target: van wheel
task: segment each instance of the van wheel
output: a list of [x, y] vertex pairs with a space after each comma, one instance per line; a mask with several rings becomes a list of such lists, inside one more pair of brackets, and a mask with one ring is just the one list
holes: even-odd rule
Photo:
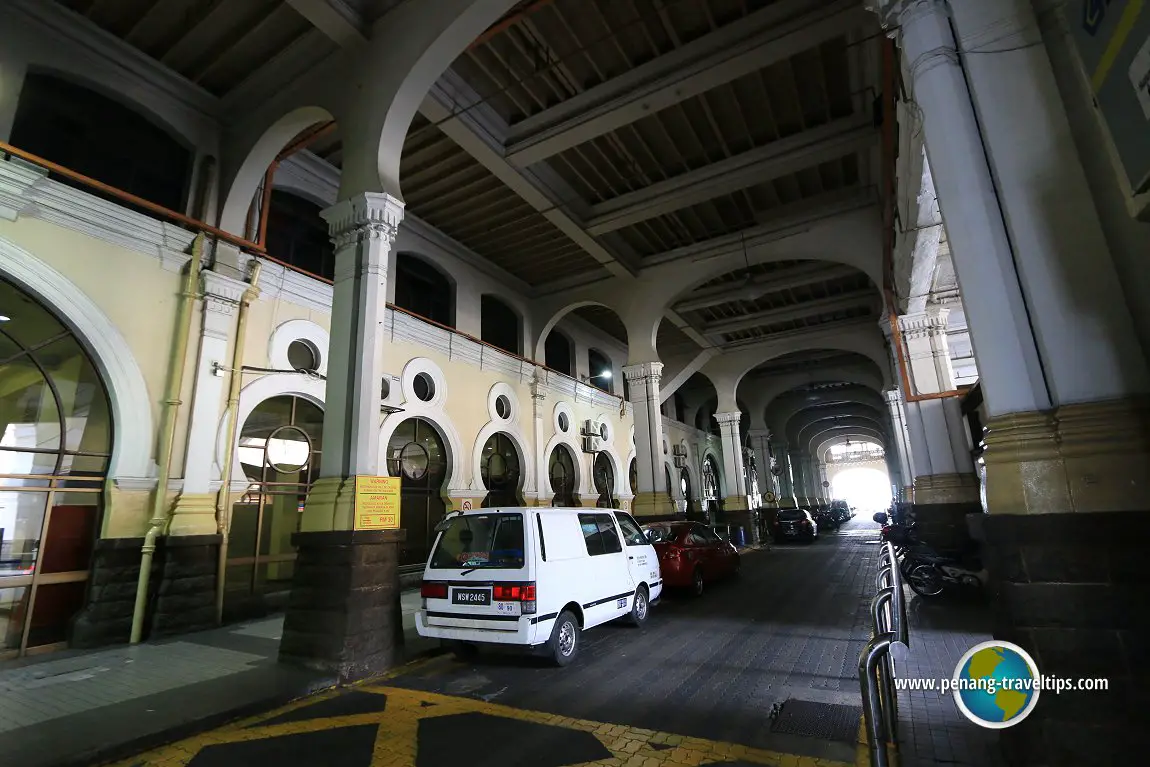
[[705, 587], [703, 573], [700, 567], [694, 570], [692, 581], [692, 592], [694, 596], [698, 597], [703, 595]]
[[555, 665], [561, 667], [569, 665], [575, 658], [579, 652], [581, 640], [578, 622], [575, 616], [569, 611], [563, 611], [555, 622], [550, 640], [548, 644], [548, 656]]
[[646, 586], [640, 586], [636, 592], [633, 601], [632, 608], [627, 618], [627, 622], [636, 627], [642, 626], [647, 620], [649, 613], [649, 598]]

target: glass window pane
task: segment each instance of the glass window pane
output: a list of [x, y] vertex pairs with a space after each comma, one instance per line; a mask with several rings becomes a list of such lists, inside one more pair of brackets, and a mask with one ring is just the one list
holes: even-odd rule
[[46, 309], [37, 301], [22, 290], [7, 281], [0, 280], [0, 304], [3, 308], [4, 315], [11, 319], [5, 323], [4, 332], [11, 335], [17, 342], [25, 347], [35, 346], [44, 341], [67, 331], [65, 327]]
[[285, 592], [290, 591], [292, 578], [294, 573], [295, 561], [285, 561], [284, 562], [262, 563], [256, 566], [256, 585], [257, 591], [265, 593]]
[[111, 440], [110, 419], [105, 389], [87, 354], [75, 336], [70, 335], [35, 351], [34, 356], [50, 377], [58, 395], [67, 430], [66, 449], [102, 453], [110, 452]]
[[296, 407], [294, 425], [299, 427], [307, 434], [311, 441], [314, 449], [318, 451], [322, 449], [322, 436], [323, 410], [312, 403], [296, 397]]
[[47, 479], [31, 479], [22, 475], [38, 475], [51, 474], [56, 462], [57, 457], [56, 453], [33, 453], [7, 450], [0, 448], [0, 489], [21, 487], [28, 488], [47, 488], [51, 482]]
[[3, 431], [0, 435], [0, 445], [10, 448], [35, 449], [57, 449], [60, 444], [59, 413], [56, 402], [45, 378], [28, 357], [24, 356], [0, 367], [0, 421]]
[[262, 501], [262, 497], [257, 494], [252, 503], [234, 503], [230, 527], [228, 553], [229, 558], [237, 558], [250, 557], [255, 555], [257, 523], [259, 505]]
[[24, 620], [30, 595], [30, 589], [26, 587], [0, 588], [0, 650], [11, 650], [20, 648]]
[[83, 608], [86, 597], [86, 581], [38, 585], [28, 641], [28, 646], [33, 647], [67, 641], [68, 629], [72, 618]]
[[41, 534], [45, 511], [46, 495], [38, 492], [24, 492], [0, 491], [0, 577], [6, 576], [31, 574], [37, 562], [41, 545]]
[[259, 555], [276, 555], [294, 553], [295, 549], [291, 542], [291, 536], [298, 531], [300, 519], [299, 507], [301, 496], [296, 492], [289, 493], [279, 493], [267, 496], [263, 515]]

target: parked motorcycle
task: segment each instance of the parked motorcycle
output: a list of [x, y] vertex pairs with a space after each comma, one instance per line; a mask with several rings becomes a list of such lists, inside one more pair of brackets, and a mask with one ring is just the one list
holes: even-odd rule
[[946, 591], [981, 591], [988, 583], [988, 574], [979, 557], [973, 550], [961, 552], [939, 552], [924, 544], [914, 543], [903, 547], [897, 552], [904, 579], [915, 593], [926, 598], [938, 597]]

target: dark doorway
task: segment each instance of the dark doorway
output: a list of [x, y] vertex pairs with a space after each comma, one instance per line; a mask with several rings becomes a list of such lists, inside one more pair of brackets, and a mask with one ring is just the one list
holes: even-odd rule
[[595, 349], [588, 349], [589, 383], [593, 386], [607, 393], [613, 393], [612, 368], [610, 359], [604, 354]]
[[515, 507], [523, 505], [520, 493], [521, 469], [518, 451], [509, 436], [503, 433], [496, 433], [486, 441], [481, 457], [481, 477], [484, 485], [488, 492], [481, 505], [486, 508], [495, 507]]
[[447, 453], [440, 435], [431, 422], [421, 418], [411, 418], [400, 424], [389, 441], [387, 452], [388, 475], [401, 477], [401, 525], [407, 536], [400, 565], [416, 565], [424, 563], [428, 556], [434, 527], [445, 516], [446, 506], [441, 491], [447, 475]]
[[549, 459], [549, 468], [548, 473], [553, 494], [552, 505], [558, 507], [575, 507], [579, 505], [575, 494], [576, 486], [576, 478], [574, 460], [570, 449], [563, 445], [556, 445]]
[[596, 506], [602, 508], [618, 508], [614, 494], [614, 485], [615, 481], [613, 464], [609, 455], [604, 452], [599, 452], [596, 456], [594, 463], [594, 482], [598, 497]]
[[574, 376], [574, 361], [573, 346], [570, 340], [563, 334], [552, 328], [546, 339], [544, 346], [545, 358], [544, 363], [548, 368], [569, 376]]
[[289, 192], [273, 189], [268, 213], [267, 248], [270, 256], [311, 274], [330, 280], [334, 278], [334, 249], [329, 236], [326, 222], [320, 216], [321, 206]]
[[415, 256], [401, 253], [396, 256], [395, 275], [395, 305], [428, 320], [450, 328], [455, 328], [455, 290], [451, 280], [434, 266]]

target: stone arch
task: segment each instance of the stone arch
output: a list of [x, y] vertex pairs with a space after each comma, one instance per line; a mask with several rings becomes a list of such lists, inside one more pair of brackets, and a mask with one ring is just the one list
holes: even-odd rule
[[801, 433], [815, 424], [831, 420], [862, 419], [874, 422], [877, 428], [884, 429], [888, 419], [885, 408], [855, 402], [857, 403], [843, 403], [825, 406], [814, 405], [800, 408], [791, 413], [785, 425], [785, 431], [788, 441], [800, 438]]
[[590, 306], [597, 306], [605, 308], [618, 314], [617, 310], [608, 304], [601, 301], [591, 300], [580, 300], [566, 303], [556, 309], [549, 312], [549, 318], [544, 322], [538, 325], [539, 329], [534, 344], [534, 359], [543, 360], [545, 356], [545, 343], [548, 336], [564, 318], [579, 308]]
[[699, 490], [702, 490], [701, 480], [703, 463], [709, 458], [713, 460], [716, 470], [715, 472], [718, 495], [720, 499], [727, 497], [727, 488], [728, 484], [724, 474], [725, 468], [722, 455], [711, 445], [706, 445], [699, 458], [698, 463], [700, 481]]
[[869, 434], [861, 432], [856, 434], [846, 433], [840, 433], [812, 444], [815, 444], [816, 453], [814, 454], [820, 459], [832, 447], [852, 441], [879, 445], [885, 453], [886, 449], [885, 439]]
[[471, 464], [472, 483], [476, 490], [489, 490], [482, 483], [482, 451], [488, 440], [497, 433], [505, 434], [515, 448], [520, 462], [520, 486], [516, 489], [522, 494], [529, 492], [534, 486], [534, 461], [530, 459], [531, 454], [527, 446], [527, 441], [518, 424], [511, 421], [489, 421], [478, 433], [474, 443]]
[[837, 424], [838, 428], [854, 428], [861, 427], [873, 430], [880, 434], [885, 434], [885, 426], [882, 421], [877, 418], [856, 415], [835, 417], [829, 415], [825, 417], [813, 418], [801, 425], [795, 424], [795, 430], [787, 436], [793, 435], [794, 444], [801, 445], [809, 450], [809, 445], [814, 434], [818, 433], [823, 428], [834, 428]]
[[332, 114], [326, 109], [316, 106], [304, 106], [287, 113], [267, 127], [249, 150], [232, 177], [220, 214], [220, 229], [242, 236], [244, 231], [250, 205], [268, 167], [291, 140], [310, 127], [334, 120]]
[[878, 327], [860, 327], [845, 330], [815, 331], [821, 337], [815, 338], [799, 335], [777, 342], [761, 352], [744, 354], [737, 352], [727, 355], [728, 361], [722, 357], [716, 358], [716, 362], [725, 362], [724, 368], [735, 377], [735, 391], [750, 372], [764, 363], [788, 354], [807, 351], [830, 350], [851, 353], [864, 357], [873, 363], [882, 377], [883, 387], [889, 387], [889, 355]]
[[[324, 381], [297, 374], [281, 373], [261, 376], [242, 387], [236, 413], [237, 428], [235, 433], [237, 444], [242, 428], [253, 411], [264, 401], [279, 396], [294, 396], [302, 398], [323, 409], [326, 385]], [[229, 422], [226, 412], [220, 419], [217, 435], [213, 474], [217, 477], [222, 476], [220, 469], [228, 438]], [[242, 490], [247, 484], [238, 451], [233, 450], [231, 473], [232, 490]]]
[[[808, 451], [817, 450], [819, 445], [836, 438], [849, 438], [854, 439], [862, 437], [880, 444], [886, 449], [886, 435], [877, 429], [865, 426], [830, 426], [811, 434], [808, 441], [804, 446]], [[812, 456], [818, 457], [817, 453], [811, 452]]]
[[128, 343], [114, 323], [81, 289], [62, 274], [27, 251], [0, 236], [0, 274], [39, 300], [70, 328], [89, 353], [103, 381], [109, 398], [114, 436], [108, 474], [114, 481], [141, 481], [156, 476], [152, 448], [155, 438], [152, 415], [153, 402], [142, 372]]

